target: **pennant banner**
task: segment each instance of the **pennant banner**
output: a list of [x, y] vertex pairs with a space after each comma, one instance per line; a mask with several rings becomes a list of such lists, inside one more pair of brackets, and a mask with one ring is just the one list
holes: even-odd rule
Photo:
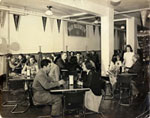
[[61, 21], [62, 20], [58, 19], [57, 20], [58, 32], [60, 32]]
[[6, 11], [0, 11], [0, 23], [1, 27], [4, 27], [6, 16]]
[[54, 19], [50, 19], [49, 18], [50, 22], [51, 31], [53, 31]]
[[42, 16], [43, 27], [44, 31], [45, 31], [47, 19], [47, 17], [44, 17]]
[[14, 17], [14, 21], [16, 29], [17, 31], [19, 26], [20, 15], [16, 14], [14, 14], [13, 17]]
[[93, 32], [95, 35], [95, 29], [96, 29], [95, 25], [93, 25]]

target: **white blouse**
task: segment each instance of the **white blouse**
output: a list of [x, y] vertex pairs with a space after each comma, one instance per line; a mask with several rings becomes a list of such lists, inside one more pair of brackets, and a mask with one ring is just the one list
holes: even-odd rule
[[125, 67], [129, 67], [128, 68], [132, 67], [133, 63], [134, 63], [132, 59], [134, 55], [134, 53], [132, 52], [125, 52], [123, 57], [124, 61], [124, 63]]

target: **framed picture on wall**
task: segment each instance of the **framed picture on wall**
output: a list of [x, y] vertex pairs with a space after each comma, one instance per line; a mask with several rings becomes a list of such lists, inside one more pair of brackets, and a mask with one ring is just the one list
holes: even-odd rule
[[72, 22], [68, 22], [67, 24], [68, 36], [75, 36], [86, 37], [86, 26], [87, 25], [78, 23]]

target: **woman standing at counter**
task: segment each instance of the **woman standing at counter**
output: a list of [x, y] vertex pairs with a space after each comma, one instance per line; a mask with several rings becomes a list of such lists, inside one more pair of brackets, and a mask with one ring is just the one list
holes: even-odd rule
[[134, 63], [132, 59], [134, 55], [134, 53], [131, 46], [129, 45], [127, 45], [125, 49], [125, 52], [123, 56], [123, 63], [125, 70], [131, 68], [133, 64]]

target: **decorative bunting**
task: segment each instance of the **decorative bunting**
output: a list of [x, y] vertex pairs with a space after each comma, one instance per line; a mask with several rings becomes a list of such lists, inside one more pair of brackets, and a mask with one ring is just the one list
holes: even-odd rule
[[4, 27], [6, 16], [6, 11], [0, 11], [0, 23], [1, 27]]
[[93, 25], [93, 32], [95, 35], [95, 29], [96, 29], [95, 25]]
[[61, 21], [62, 20], [58, 19], [57, 20], [58, 32], [60, 32]]
[[44, 17], [42, 16], [43, 27], [44, 31], [45, 31], [47, 19], [47, 17]]
[[17, 31], [18, 29], [18, 27], [20, 19], [20, 15], [16, 14], [13, 14], [15, 26], [16, 28]]
[[50, 23], [51, 31], [53, 31], [54, 19], [50, 19], [52, 18], [48, 19], [50, 20]]

